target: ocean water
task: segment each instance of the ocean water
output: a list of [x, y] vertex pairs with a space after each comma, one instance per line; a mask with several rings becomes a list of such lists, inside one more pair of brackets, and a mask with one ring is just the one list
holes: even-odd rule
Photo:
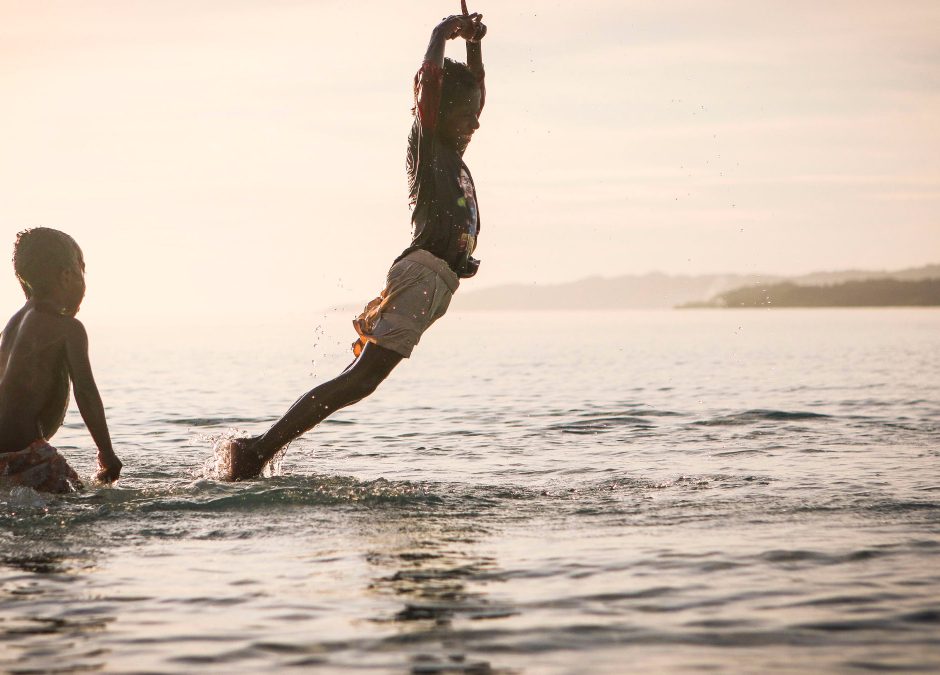
[[[315, 316], [286, 325], [90, 329], [94, 364], [125, 475], [118, 484], [58, 499], [20, 490], [0, 492], [0, 668], [9, 672], [384, 672], [445, 673], [803, 672], [938, 671], [940, 656], [940, 310], [763, 310], [500, 314], [460, 313], [458, 296], [451, 311], [372, 398], [339, 413], [290, 447], [273, 477], [233, 485], [212, 479], [212, 441], [232, 433], [261, 431], [309, 387], [337, 373], [348, 362], [349, 317]], [[82, 474], [92, 474], [94, 452], [91, 440], [74, 409], [54, 442]]]

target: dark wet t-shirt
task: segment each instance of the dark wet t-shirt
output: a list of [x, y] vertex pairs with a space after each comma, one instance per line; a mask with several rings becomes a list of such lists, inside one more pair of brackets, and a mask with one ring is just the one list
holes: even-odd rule
[[[415, 77], [415, 117], [409, 139], [407, 162], [412, 213], [413, 236], [411, 244], [400, 258], [417, 249], [423, 249], [444, 260], [459, 275], [466, 271], [467, 259], [474, 250], [480, 229], [480, 215], [473, 179], [459, 152], [438, 139], [436, 133], [442, 86], [442, 69], [437, 65], [425, 62]], [[484, 82], [480, 76], [481, 110], [484, 102]]]

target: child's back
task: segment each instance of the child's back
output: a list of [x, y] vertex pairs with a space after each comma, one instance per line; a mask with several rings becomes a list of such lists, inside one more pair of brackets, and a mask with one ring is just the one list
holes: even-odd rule
[[40, 438], [51, 438], [62, 425], [69, 399], [69, 378], [66, 357], [66, 334], [76, 330], [77, 319], [55, 315], [36, 307], [31, 300], [11, 318], [3, 331], [0, 343], [0, 453], [19, 451]]

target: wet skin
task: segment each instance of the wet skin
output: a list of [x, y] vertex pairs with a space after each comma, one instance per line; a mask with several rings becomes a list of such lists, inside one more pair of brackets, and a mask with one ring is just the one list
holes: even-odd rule
[[46, 293], [34, 295], [7, 323], [0, 340], [0, 453], [20, 451], [39, 439], [49, 440], [62, 426], [69, 401], [70, 382], [74, 387], [76, 402], [98, 448], [99, 480], [116, 481], [122, 466], [113, 451], [102, 404], [88, 358], [88, 339], [83, 325], [75, 317], [85, 293], [84, 264], [79, 253], [70, 269], [63, 270], [53, 288]]
[[70, 387], [65, 344], [68, 319], [43, 308], [30, 301], [11, 318], [4, 330], [0, 344], [0, 452], [20, 451], [38, 438], [51, 438], [63, 423], [69, 400]]
[[[284, 447], [337, 410], [355, 403], [371, 394], [404, 357], [372, 342], [366, 344], [358, 358], [337, 377], [305, 393], [291, 407], [268, 431], [259, 436], [229, 441], [227, 464], [221, 477], [226, 480], [242, 480], [258, 477], [267, 463]], [[481, 21], [483, 15], [475, 13], [447, 17], [433, 30], [424, 61], [442, 66], [446, 41], [461, 36], [467, 41], [467, 64], [471, 71], [482, 77], [483, 69], [480, 41], [487, 31]], [[453, 102], [446, 114], [442, 116], [436, 132], [441, 141], [462, 154], [478, 127], [482, 93], [478, 88], [461, 100]]]
[[370, 395], [403, 358], [400, 354], [370, 342], [366, 344], [360, 356], [337, 377], [314, 388], [300, 397], [283, 416], [266, 432], [259, 436], [231, 441], [227, 468], [223, 478], [229, 480], [242, 480], [259, 476], [265, 465], [286, 445], [313, 427], [335, 411], [352, 404]]

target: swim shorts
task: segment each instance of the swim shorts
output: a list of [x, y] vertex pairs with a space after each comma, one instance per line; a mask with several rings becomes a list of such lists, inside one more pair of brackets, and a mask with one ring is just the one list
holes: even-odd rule
[[372, 342], [408, 358], [422, 335], [434, 321], [444, 315], [459, 284], [458, 277], [443, 260], [424, 250], [415, 250], [394, 264], [388, 272], [386, 287], [379, 296], [367, 304], [360, 316], [352, 322], [360, 337], [353, 345], [354, 354], [358, 357], [367, 342]]
[[29, 487], [39, 491], [54, 493], [66, 493], [81, 489], [83, 486], [78, 476], [56, 449], [42, 438], [30, 444], [26, 449], [20, 451], [0, 454], [0, 483], [6, 487], [21, 486]]

